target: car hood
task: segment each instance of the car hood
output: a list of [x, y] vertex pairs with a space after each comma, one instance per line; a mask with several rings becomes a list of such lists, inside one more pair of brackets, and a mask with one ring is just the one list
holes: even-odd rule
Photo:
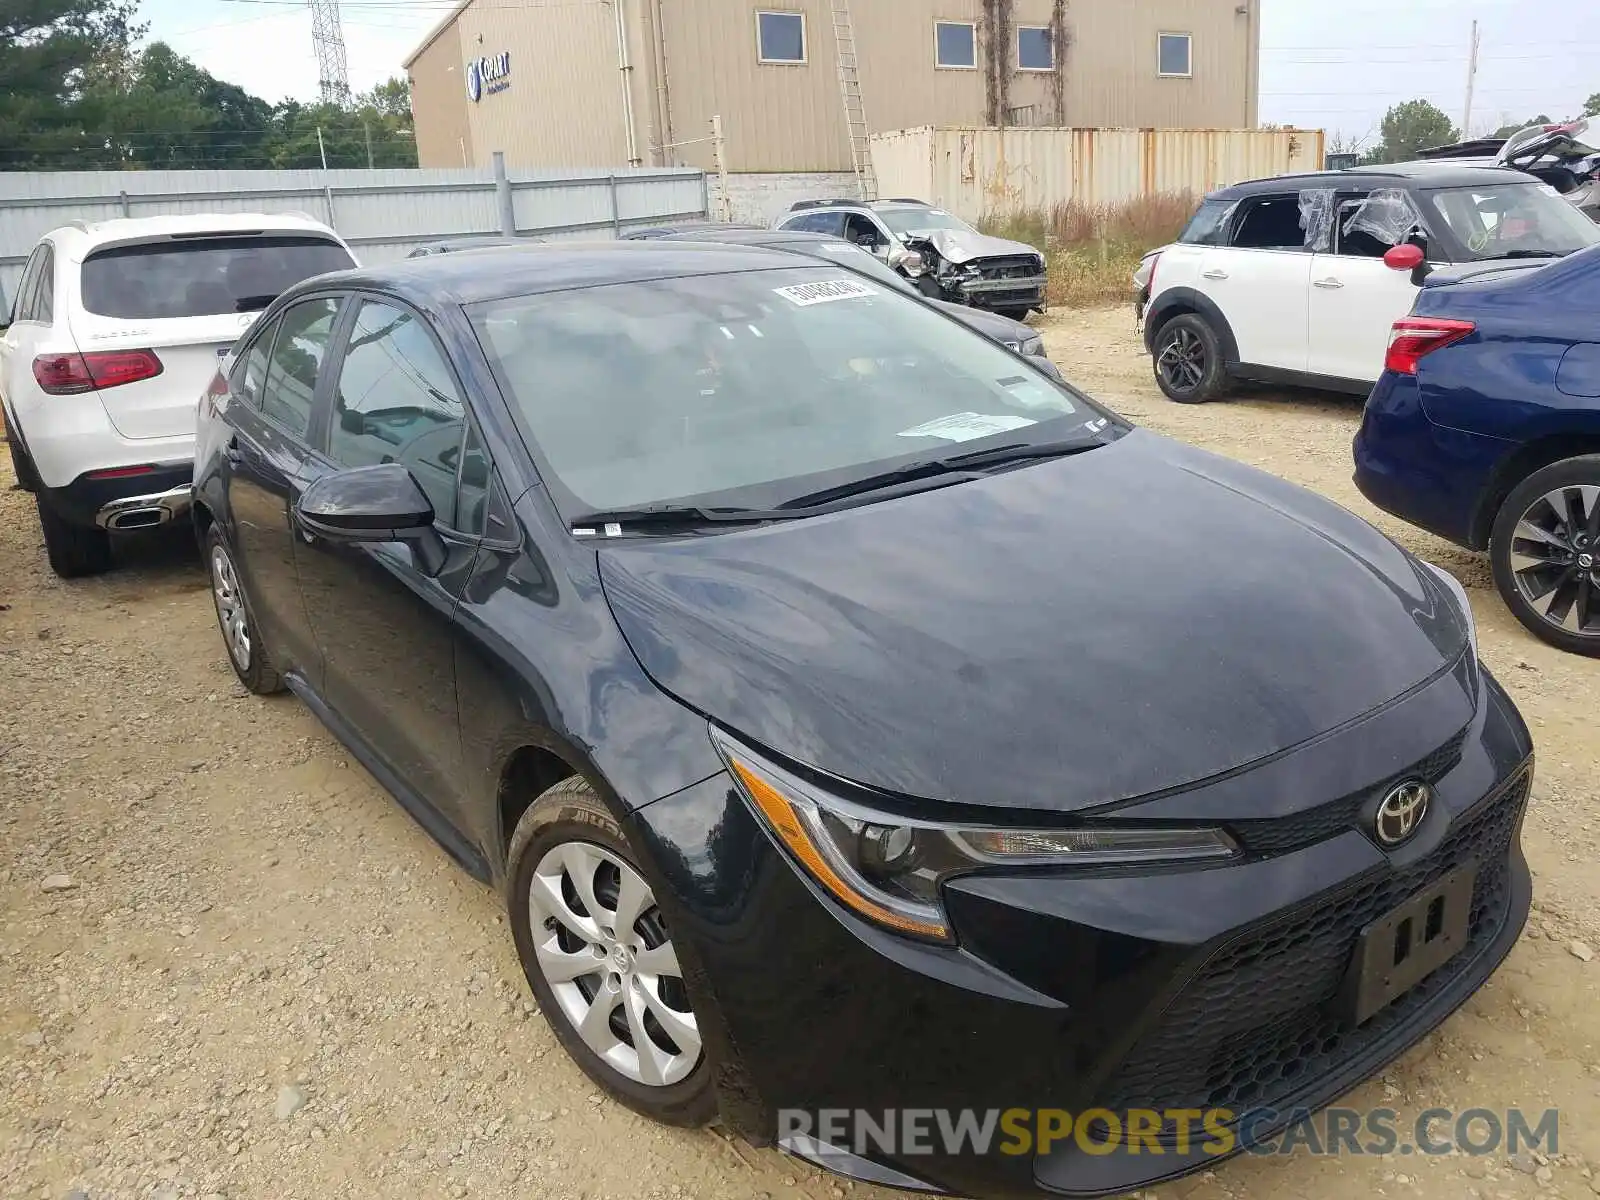
[[985, 258], [1025, 255], [1038, 257], [1038, 251], [1031, 245], [968, 231], [939, 229], [927, 231], [914, 231], [907, 234], [905, 239], [908, 245], [926, 242], [945, 260], [957, 265]]
[[1469, 634], [1455, 602], [1414, 558], [1346, 510], [1273, 477], [1140, 430], [1104, 448], [929, 492], [784, 524], [656, 544], [639, 540], [598, 550], [604, 591], [627, 642], [658, 686], [723, 726], [792, 760], [894, 794], [974, 805], [1061, 811], [1081, 810], [1193, 783], [1295, 746], [1383, 706], [1458, 662]]
[[1023, 343], [1035, 336], [1035, 330], [1026, 324], [996, 313], [944, 301], [929, 301], [935, 306], [977, 332], [996, 341]]

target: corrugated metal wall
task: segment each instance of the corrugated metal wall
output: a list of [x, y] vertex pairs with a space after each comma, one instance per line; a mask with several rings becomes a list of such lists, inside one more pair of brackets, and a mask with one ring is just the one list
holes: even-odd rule
[[[22, 265], [41, 235], [72, 221], [204, 212], [303, 212], [329, 223], [350, 242], [362, 263], [380, 263], [404, 257], [418, 242], [500, 232], [499, 205], [490, 171], [335, 170], [331, 171], [245, 171], [0, 173], [0, 288], [13, 297]], [[509, 170], [518, 232], [608, 237], [625, 225], [706, 214], [705, 179], [696, 169], [617, 169], [613, 171]]]
[[1186, 191], [1199, 194], [1245, 180], [1320, 169], [1325, 135], [1319, 130], [1207, 130], [920, 128], [873, 136], [872, 155], [881, 194], [926, 198], [968, 219], [1077, 200], [1089, 204], [1112, 203], [1156, 193]]

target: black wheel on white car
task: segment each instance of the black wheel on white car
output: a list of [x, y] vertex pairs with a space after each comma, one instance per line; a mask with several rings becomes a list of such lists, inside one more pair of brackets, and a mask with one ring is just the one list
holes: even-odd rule
[[704, 1125], [716, 1113], [711, 1074], [669, 929], [623, 832], [586, 779], [574, 776], [546, 790], [520, 818], [508, 849], [507, 902], [515, 944], [531, 988], [555, 1035], [585, 1073], [620, 1102], [651, 1119], [682, 1126]]
[[251, 692], [261, 696], [283, 691], [284, 685], [280, 674], [272, 665], [242, 588], [232, 554], [214, 522], [207, 528], [204, 543], [215, 609], [230, 663], [240, 681]]
[[78, 525], [62, 517], [41, 492], [35, 492], [35, 500], [48, 561], [53, 571], [61, 578], [75, 578], [103, 573], [112, 566], [109, 534], [99, 527]]
[[1227, 379], [1220, 341], [1210, 324], [1198, 314], [1186, 313], [1172, 318], [1161, 327], [1152, 342], [1154, 371], [1159, 387], [1168, 398], [1180, 403], [1202, 403], [1222, 396], [1227, 391]]
[[1600, 658], [1600, 455], [1585, 455], [1560, 461], [1535, 472], [1510, 492], [1496, 517], [1489, 549], [1495, 584], [1515, 617], [1540, 639], [1569, 652]]
[[7, 439], [8, 449], [18, 488], [29, 493], [38, 491], [39, 483], [33, 465], [22, 448], [14, 432], [8, 432]]
[[1032, 311], [1030, 307], [1024, 306], [1022, 307], [1011, 307], [999, 308], [995, 310], [999, 315], [1015, 321], [1024, 323]]

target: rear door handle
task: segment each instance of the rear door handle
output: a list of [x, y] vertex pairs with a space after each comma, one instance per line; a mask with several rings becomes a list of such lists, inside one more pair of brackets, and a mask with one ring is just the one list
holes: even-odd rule
[[1330, 277], [1325, 279], [1314, 281], [1313, 286], [1323, 289], [1332, 290], [1342, 289], [1345, 285], [1339, 279]]
[[1225, 280], [1229, 278], [1228, 272], [1218, 269], [1212, 269], [1203, 273], [1202, 277], [1209, 280]]

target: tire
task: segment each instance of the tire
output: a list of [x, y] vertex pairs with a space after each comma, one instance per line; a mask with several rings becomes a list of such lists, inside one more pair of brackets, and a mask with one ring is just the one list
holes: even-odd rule
[[[507, 906], [516, 948], [532, 991], [558, 1040], [591, 1080], [632, 1110], [666, 1124], [693, 1127], [708, 1123], [717, 1113], [712, 1074], [663, 920], [626, 837], [586, 780], [574, 776], [546, 790], [520, 818], [508, 848]], [[621, 937], [612, 937], [625, 886], [637, 902], [638, 915]], [[636, 1050], [641, 1028], [652, 1052], [646, 1056]], [[599, 1007], [603, 1025], [582, 1018]], [[563, 979], [575, 967], [584, 973]], [[643, 970], [647, 962], [661, 970]]]
[[915, 278], [913, 282], [916, 287], [925, 297], [936, 300], [944, 299], [944, 292], [942, 287], [935, 278], [928, 274], [924, 274]]
[[1219, 339], [1208, 321], [1196, 314], [1186, 313], [1172, 318], [1161, 327], [1153, 341], [1152, 361], [1157, 384], [1168, 398], [1179, 403], [1203, 403], [1224, 396], [1228, 389], [1224, 358]]
[[206, 566], [209, 573], [214, 605], [226, 651], [235, 674], [248, 691], [258, 695], [269, 695], [283, 691], [285, 685], [262, 638], [251, 607], [241, 585], [231, 550], [227, 545], [218, 526], [214, 522], [205, 531], [203, 542]]
[[7, 434], [8, 449], [18, 488], [31, 493], [38, 491], [39, 482], [33, 466], [26, 453], [22, 448], [13, 430], [12, 431]]
[[1033, 310], [1029, 307], [1007, 307], [994, 310], [999, 315], [1018, 322], [1025, 322]]
[[1537, 637], [1565, 651], [1600, 658], [1600, 455], [1585, 455], [1560, 461], [1533, 473], [1510, 492], [1497, 514], [1490, 543], [1491, 564], [1497, 589], [1514, 616]]
[[35, 492], [35, 501], [48, 560], [53, 571], [61, 578], [77, 578], [103, 573], [112, 566], [109, 534], [96, 526], [84, 526], [72, 523], [55, 510], [43, 495]]

